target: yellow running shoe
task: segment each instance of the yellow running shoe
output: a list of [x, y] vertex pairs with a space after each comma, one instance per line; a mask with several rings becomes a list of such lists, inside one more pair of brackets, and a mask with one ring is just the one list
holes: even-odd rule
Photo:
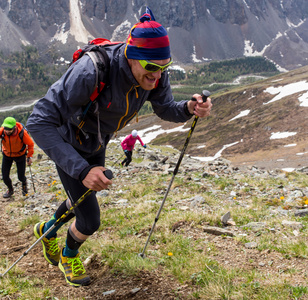
[[90, 277], [88, 276], [87, 275], [83, 265], [79, 257], [79, 253], [74, 257], [69, 257], [63, 256], [63, 249], [60, 253], [59, 267], [62, 272], [64, 273], [66, 281], [69, 285], [75, 286], [75, 287], [88, 285], [90, 282]]
[[[60, 254], [60, 250], [58, 244], [58, 242], [59, 238], [55, 238], [48, 239], [45, 237], [41, 240], [43, 247], [43, 252], [44, 256], [48, 263], [53, 264], [51, 265], [57, 266], [59, 262]], [[38, 222], [34, 227], [34, 235], [38, 238], [40, 238], [43, 234], [43, 230], [44, 224], [47, 222]]]

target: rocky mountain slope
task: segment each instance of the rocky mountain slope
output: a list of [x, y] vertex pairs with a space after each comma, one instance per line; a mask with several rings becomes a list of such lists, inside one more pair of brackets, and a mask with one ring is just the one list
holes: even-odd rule
[[137, 20], [147, 4], [153, 11], [157, 20], [163, 24], [168, 30], [170, 37], [173, 59], [179, 63], [201, 62], [241, 57], [245, 55], [263, 55], [274, 62], [283, 69], [290, 70], [307, 65], [308, 53], [308, 2], [304, 0], [265, 0], [261, 1], [249, 0], [178, 0], [168, 1], [121, 0], [117, 1], [97, 0], [41, 0], [37, 1], [17, 0], [0, 0], [0, 49], [5, 52], [20, 49], [22, 45], [34, 45], [42, 51], [59, 52], [65, 59], [70, 60], [72, 52], [78, 47], [94, 37], [104, 37], [114, 40], [125, 41], [130, 28]]
[[[242, 283], [246, 281], [245, 274], [249, 274], [249, 283], [252, 279], [264, 289], [266, 285], [274, 294], [276, 283], [281, 282], [277, 296], [269, 299], [285, 300], [287, 295], [308, 296], [308, 291], [304, 289], [307, 279], [307, 247], [302, 246], [307, 236], [307, 184], [308, 169], [292, 174], [276, 170], [266, 171], [253, 167], [249, 169], [234, 167], [228, 160], [220, 159], [205, 164], [185, 156], [183, 160], [176, 181], [171, 189], [144, 260], [138, 261], [136, 252], [143, 247], [153, 220], [180, 153], [168, 147], [150, 147], [146, 149], [137, 146], [132, 164], [127, 168], [120, 168], [118, 162], [124, 154], [112, 143], [107, 153], [107, 165], [114, 173], [114, 183], [110, 190], [97, 193], [102, 213], [102, 226], [82, 247], [82, 259], [92, 282], [90, 286], [76, 289], [67, 285], [59, 269], [48, 265], [43, 257], [41, 244], [36, 245], [0, 282], [0, 299], [154, 299], [195, 299], [194, 295], [199, 295], [199, 299], [212, 299], [217, 298], [230, 283], [217, 282], [217, 287], [209, 289], [223, 275], [219, 268], [236, 272], [231, 284], [239, 287], [234, 290], [230, 287], [228, 292], [231, 299], [243, 299], [239, 294], [248, 296], [257, 292]], [[35, 222], [49, 218], [65, 196], [53, 164], [38, 148], [32, 168], [36, 194], [33, 190], [29, 176], [29, 195], [22, 197], [15, 171], [12, 177], [16, 192], [11, 199], [0, 199], [1, 218], [0, 223], [0, 267], [1, 273], [22, 255], [35, 241], [32, 230]], [[187, 240], [193, 249], [188, 253], [191, 264], [198, 255], [209, 264], [206, 270], [200, 270], [199, 264], [193, 269], [190, 277], [179, 280], [168, 268], [165, 251], [171, 249], [172, 241], [179, 239]], [[179, 246], [174, 251], [174, 260], [179, 259], [183, 274], [189, 266], [182, 261], [188, 255]], [[206, 290], [199, 281], [207, 269], [207, 279], [211, 284]], [[124, 248], [123, 239], [136, 247], [132, 253], [128, 244]], [[123, 227], [124, 223], [131, 229], [125, 236]], [[142, 220], [142, 215], [151, 215], [147, 223]], [[139, 189], [153, 192], [137, 195]], [[125, 262], [128, 267], [122, 271], [120, 262]], [[109, 219], [114, 212], [119, 222]], [[66, 228], [60, 231], [59, 237], [65, 236]], [[133, 275], [127, 272], [139, 265]], [[291, 252], [287, 249], [288, 245], [294, 245]], [[160, 242], [162, 231], [164, 242]], [[64, 244], [63, 237], [58, 244]], [[140, 207], [144, 209], [141, 214]]]

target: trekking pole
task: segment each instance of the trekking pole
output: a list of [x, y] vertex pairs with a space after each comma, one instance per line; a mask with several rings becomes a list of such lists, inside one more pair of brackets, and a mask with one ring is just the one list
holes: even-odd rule
[[34, 193], [36, 193], [34, 182], [34, 180], [32, 174], [30, 165], [29, 164], [29, 169], [30, 175], [32, 182]]
[[[60, 223], [78, 206], [79, 206], [82, 201], [89, 195], [94, 191], [92, 189], [88, 189], [68, 210], [60, 217], [56, 220], [56, 221], [40, 238], [36, 240], [37, 241], [28, 248], [10, 267], [2, 274], [0, 274], [0, 278], [4, 277], [22, 258], [28, 254], [30, 250], [35, 247], [37, 243], [38, 243], [46, 236]], [[109, 179], [112, 179], [113, 177], [112, 171], [107, 169], [103, 172], [105, 176]]]
[[[144, 258], [144, 255], [152, 234], [154, 230], [156, 224], [158, 220], [163, 207], [166, 199], [170, 190], [172, 184], [177, 173], [185, 152], [190, 140], [192, 134], [196, 126], [199, 117], [197, 116], [196, 115], [192, 124], [189, 132], [182, 150], [178, 161], [176, 166], [173, 172], [173, 175], [166, 192], [156, 216], [153, 224], [146, 242], [142, 252], [137, 255], [143, 258]], [[204, 103], [208, 99], [206, 98], [210, 96], [210, 92], [206, 90], [202, 90], [202, 97]], [[195, 97], [192, 100], [196, 101]]]

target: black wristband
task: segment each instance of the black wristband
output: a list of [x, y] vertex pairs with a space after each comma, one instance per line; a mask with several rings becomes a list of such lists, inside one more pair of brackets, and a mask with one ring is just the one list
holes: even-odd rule
[[87, 175], [91, 169], [99, 165], [91, 165], [89, 166], [84, 169], [83, 170], [80, 174], [79, 176], [79, 180], [82, 184], [82, 182]]
[[188, 100], [186, 103], [185, 101], [184, 107], [184, 111], [187, 116], [192, 116], [195, 114], [191, 114], [188, 109], [188, 104], [187, 106]]

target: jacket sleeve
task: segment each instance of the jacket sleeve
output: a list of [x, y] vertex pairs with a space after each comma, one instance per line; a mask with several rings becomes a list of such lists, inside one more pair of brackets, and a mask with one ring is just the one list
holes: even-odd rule
[[32, 113], [28, 119], [27, 124], [27, 128], [36, 143], [57, 165], [73, 178], [78, 179], [82, 171], [90, 165], [71, 145], [63, 140], [57, 129], [69, 119], [82, 106], [89, 102], [89, 98], [93, 91], [95, 83], [95, 68], [90, 58], [86, 54], [71, 66], [63, 76], [49, 88], [45, 96], [38, 101], [35, 105]]
[[23, 142], [27, 145], [27, 157], [32, 157], [34, 153], [34, 142], [26, 130], [24, 132]]
[[122, 149], [125, 150], [126, 141], [127, 137], [121, 142]]
[[167, 121], [176, 122], [185, 122], [189, 120], [192, 116], [185, 113], [184, 106], [188, 100], [184, 100], [177, 102], [174, 99], [172, 93], [168, 75], [166, 72], [163, 72], [158, 84], [157, 88], [153, 89], [150, 94], [148, 99], [151, 103], [154, 111], [160, 118]]
[[137, 138], [142, 146], [144, 146], [144, 144], [140, 137], [139, 136], [138, 134]]

